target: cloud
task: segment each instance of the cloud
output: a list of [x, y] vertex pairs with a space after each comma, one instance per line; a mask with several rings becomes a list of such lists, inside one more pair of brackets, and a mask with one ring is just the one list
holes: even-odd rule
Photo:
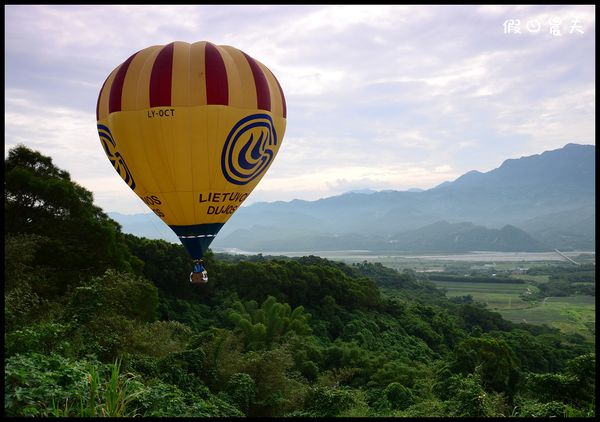
[[19, 144], [23, 144], [32, 149], [52, 158], [54, 164], [60, 168], [68, 171], [72, 180], [94, 193], [96, 204], [106, 209], [124, 197], [126, 202], [136, 197], [122, 181], [105, 156], [96, 132], [95, 117], [88, 113], [63, 107], [49, 107], [40, 101], [35, 101], [39, 95], [22, 90], [8, 89], [5, 94], [5, 157], [9, 150]]
[[[593, 5], [486, 6], [400, 5], [181, 5], [130, 6], [10, 5], [5, 8], [5, 150], [21, 141], [49, 155], [83, 185], [92, 190], [103, 207], [140, 212], [138, 202], [102, 154], [95, 130], [95, 109], [98, 92], [108, 73], [133, 53], [148, 46], [179, 40], [190, 42], [204, 40], [238, 47], [271, 68], [284, 89], [288, 108], [287, 130], [278, 156], [248, 201], [322, 197], [350, 188], [395, 189], [428, 188], [472, 170], [489, 171], [505, 160], [560, 147], [569, 142], [595, 144], [595, 10]], [[505, 19], [546, 21], [554, 16], [560, 16], [566, 26], [560, 39], [547, 32], [509, 36], [502, 31]], [[568, 34], [568, 25], [573, 18], [581, 19], [585, 34]]]
[[[591, 88], [576, 92], [566, 92], [559, 96], [544, 99], [538, 103], [537, 111], [535, 115], [528, 114], [519, 124], [512, 124], [511, 127], [514, 132], [526, 135], [529, 140], [526, 151], [534, 154], [541, 149], [561, 148], [566, 142], [585, 143], [583, 144], [594, 143], [594, 139], [589, 140], [589, 134], [595, 131], [595, 89]], [[566, 120], [570, 121], [568, 125], [564, 125]]]

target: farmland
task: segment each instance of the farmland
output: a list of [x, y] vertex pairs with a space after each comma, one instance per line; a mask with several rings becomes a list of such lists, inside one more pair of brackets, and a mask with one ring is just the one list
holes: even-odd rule
[[501, 309], [499, 311], [504, 318], [513, 322], [523, 322], [533, 324], [546, 324], [558, 328], [567, 333], [577, 333], [582, 335], [588, 339], [594, 341], [595, 337], [595, 296], [573, 296], [571, 297], [550, 297], [537, 303], [530, 307], [525, 308]]
[[[591, 265], [577, 266], [559, 263], [543, 264], [528, 263], [521, 266], [519, 271], [515, 268], [504, 271], [494, 267], [489, 268], [487, 281], [481, 276], [473, 278], [473, 272], [445, 280], [441, 273], [433, 273], [430, 277], [437, 287], [445, 290], [448, 297], [471, 297], [473, 301], [484, 304], [489, 309], [500, 313], [505, 319], [517, 323], [521, 322], [540, 325], [545, 324], [570, 334], [576, 333], [595, 343], [595, 267]], [[496, 282], [495, 277], [504, 277], [501, 282]]]
[[474, 301], [486, 304], [488, 309], [497, 311], [507, 309], [521, 309], [531, 307], [531, 303], [522, 300], [520, 295], [537, 288], [529, 284], [514, 284], [487, 282], [480, 282], [476, 283], [452, 281], [434, 281], [437, 287], [446, 290], [447, 297], [464, 296], [470, 295]]
[[[447, 297], [460, 296], [470, 296], [475, 301], [486, 305], [488, 309], [498, 312], [507, 320], [517, 323], [521, 322], [539, 325], [545, 324], [567, 333], [576, 333], [595, 343], [595, 267], [589, 264], [577, 266], [560, 263], [519, 263], [519, 267], [503, 270], [491, 265], [487, 272], [489, 278], [485, 281], [480, 275], [475, 282], [469, 282], [475, 272], [451, 280], [434, 280], [440, 278], [440, 273], [430, 277], [437, 287], [445, 289]], [[495, 277], [509, 277], [500, 283], [495, 281]], [[514, 279], [514, 283], [510, 283], [510, 279]]]
[[584, 295], [561, 297], [552, 297], [531, 301], [523, 300], [523, 294], [529, 291], [534, 292], [539, 289], [530, 283], [516, 284], [496, 283], [490, 282], [470, 283], [435, 281], [437, 287], [445, 289], [447, 297], [466, 296], [470, 295], [474, 301], [485, 304], [488, 309], [498, 312], [507, 320], [517, 323], [523, 322], [540, 325], [545, 324], [557, 328], [566, 333], [577, 333], [592, 341], [595, 341], [595, 296]]

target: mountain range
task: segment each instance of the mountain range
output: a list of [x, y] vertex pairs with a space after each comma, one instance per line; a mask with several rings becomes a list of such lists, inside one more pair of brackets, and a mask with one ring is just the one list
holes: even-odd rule
[[[258, 203], [238, 209], [223, 228], [211, 246], [215, 248], [234, 248], [256, 252], [287, 251], [362, 250], [418, 252], [452, 252], [477, 250], [502, 251], [595, 250], [595, 146], [570, 143], [562, 148], [516, 159], [507, 159], [497, 168], [485, 173], [473, 170], [453, 180], [427, 190], [387, 191], [360, 190], [313, 201], [298, 200]], [[177, 242], [175, 235], [156, 235], [160, 220], [150, 228], [148, 215], [125, 216], [117, 213], [108, 214], [123, 226], [123, 231], [146, 237], [160, 237]]]

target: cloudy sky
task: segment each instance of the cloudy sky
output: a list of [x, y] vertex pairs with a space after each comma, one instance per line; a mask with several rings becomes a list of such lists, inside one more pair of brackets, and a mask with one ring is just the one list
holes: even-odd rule
[[95, 203], [107, 212], [137, 213], [150, 211], [122, 181], [104, 155], [96, 130], [95, 110], [98, 93], [109, 72], [135, 52], [149, 46], [177, 41], [209, 41], [215, 44], [235, 46], [266, 65], [276, 75], [284, 91], [288, 108], [287, 129], [281, 148], [270, 169], [245, 204], [261, 201], [301, 199], [312, 200], [358, 189], [428, 189], [472, 170], [487, 172], [507, 160], [559, 148], [568, 143], [595, 144], [595, 6], [573, 6], [439, 6], [377, 5], [205, 6], [105, 6], [5, 5], [5, 153], [19, 142], [52, 157], [55, 164], [70, 173], [73, 179], [94, 193]]

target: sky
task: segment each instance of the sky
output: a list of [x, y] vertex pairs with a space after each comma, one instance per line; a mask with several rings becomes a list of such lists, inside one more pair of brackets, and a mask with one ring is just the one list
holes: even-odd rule
[[244, 204], [266, 201], [314, 200], [361, 189], [384, 190], [429, 189], [474, 169], [484, 173], [500, 166], [504, 160], [542, 153], [572, 143], [595, 145], [595, 5], [570, 5], [497, 6], [487, 5], [182, 5], [176, 6], [78, 5], [5, 5], [5, 159], [10, 149], [20, 143], [51, 157], [56, 166], [69, 172], [73, 180], [93, 193], [95, 203], [105, 211], [130, 214], [151, 212], [122, 180], [105, 156], [96, 130], [95, 111], [99, 92], [108, 74], [135, 52], [152, 45], [163, 45], [175, 41], [204, 41], [236, 47], [263, 63], [275, 74], [285, 94], [287, 106], [287, 129], [274, 163]]

